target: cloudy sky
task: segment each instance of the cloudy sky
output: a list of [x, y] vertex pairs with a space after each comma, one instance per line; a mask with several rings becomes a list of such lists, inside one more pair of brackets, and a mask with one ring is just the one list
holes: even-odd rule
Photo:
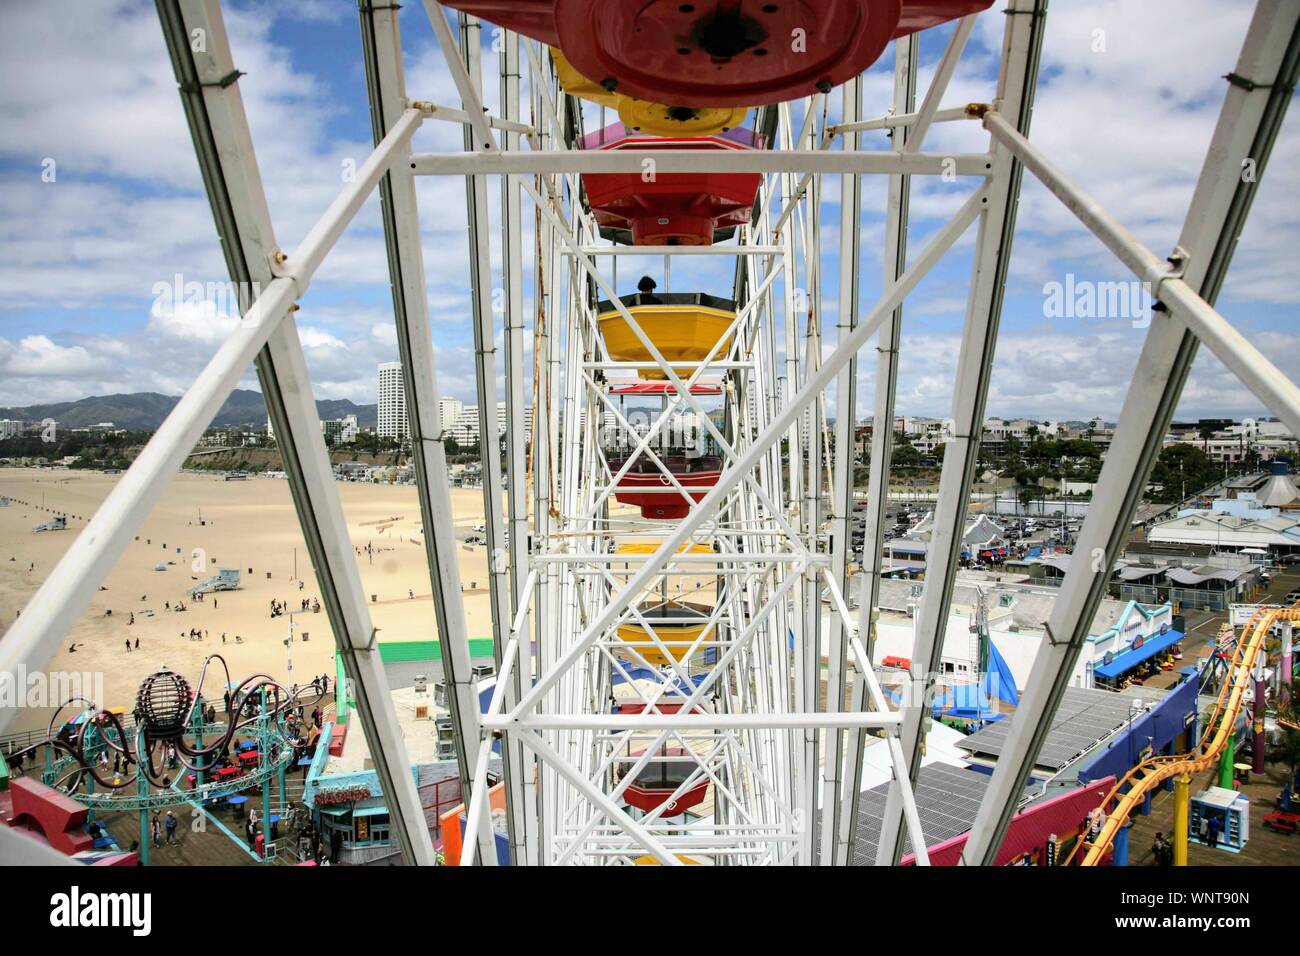
[[[223, 265], [153, 4], [141, 0], [0, 5], [0, 405], [20, 405], [119, 392], [182, 392], [232, 325], [220, 304], [159, 304], [159, 289], [178, 282], [223, 283]], [[1176, 240], [1253, 5], [1232, 0], [1070, 0], [1051, 9], [1031, 137], [1154, 250], [1165, 255]], [[279, 244], [291, 250], [341, 187], [342, 169], [367, 155], [371, 136], [353, 0], [229, 0], [224, 7]], [[1051, 283], [1129, 280], [1116, 262], [1046, 191], [1026, 177], [988, 413], [1062, 419], [1117, 416], [1145, 332], [1127, 319], [1045, 317], [1043, 288]], [[297, 317], [318, 397], [373, 402], [376, 364], [397, 358], [377, 202], [372, 200], [318, 273]], [[1300, 297], [1300, 273], [1291, 262], [1299, 245], [1300, 121], [1293, 116], [1278, 142], [1218, 306], [1292, 378], [1300, 374], [1294, 316]], [[462, 180], [425, 178], [419, 186], [441, 391], [468, 400], [474, 394]], [[899, 414], [943, 416], [949, 412], [974, 230], [912, 296], [905, 315]], [[401, 11], [410, 95], [454, 105], [456, 98], [420, 3]], [[1182, 417], [1261, 414], [1260, 405], [1203, 349], [1179, 411]], [[945, 105], [992, 98], [1004, 20], [1000, 0], [980, 21]], [[971, 184], [916, 180], [913, 199], [914, 251], [968, 193]], [[869, 179], [864, 188], [862, 276], [865, 308], [880, 290], [883, 182]], [[828, 180], [822, 242], [826, 326], [834, 327], [839, 223], [836, 181]], [[731, 267], [701, 259], [681, 261], [672, 288], [729, 294]], [[983, 150], [988, 139], [975, 124], [952, 123], [932, 129], [927, 150]], [[867, 114], [883, 113], [893, 78], [890, 54], [867, 73]], [[460, 149], [459, 130], [430, 122], [417, 138], [416, 149]], [[949, 30], [941, 28], [922, 37], [922, 89], [942, 51]], [[624, 261], [618, 278], [625, 292], [642, 269], [658, 275], [659, 262]], [[860, 411], [869, 411], [873, 369], [863, 362]], [[494, 103], [496, 59], [484, 50], [489, 105]]]

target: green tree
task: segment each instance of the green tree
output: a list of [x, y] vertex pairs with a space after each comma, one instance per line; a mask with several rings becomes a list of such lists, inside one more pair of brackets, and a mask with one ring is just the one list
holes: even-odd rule
[[914, 467], [920, 465], [922, 458], [921, 453], [913, 446], [908, 438], [902, 433], [895, 433], [895, 439], [891, 457], [891, 465], [897, 467]]
[[1151, 474], [1151, 481], [1160, 487], [1153, 494], [1153, 500], [1164, 504], [1183, 500], [1184, 487], [1188, 495], [1207, 486], [1219, 477], [1219, 471], [1202, 450], [1193, 445], [1185, 443], [1175, 443], [1162, 450]]

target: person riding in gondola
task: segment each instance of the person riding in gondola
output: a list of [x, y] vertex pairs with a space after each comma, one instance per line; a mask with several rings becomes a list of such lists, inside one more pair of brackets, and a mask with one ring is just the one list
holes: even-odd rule
[[640, 297], [640, 303], [644, 305], [649, 304], [662, 304], [662, 300], [653, 294], [658, 285], [650, 276], [642, 276], [638, 282], [637, 287]]

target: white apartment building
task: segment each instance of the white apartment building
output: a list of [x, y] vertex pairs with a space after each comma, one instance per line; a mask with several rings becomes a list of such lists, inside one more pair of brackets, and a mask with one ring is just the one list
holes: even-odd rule
[[[438, 401], [444, 431], [458, 446], [467, 447], [477, 445], [480, 437], [479, 410], [478, 405], [466, 405], [458, 400], [450, 398], [443, 398]], [[506, 433], [507, 418], [508, 414], [506, 403], [500, 401], [497, 405], [497, 427], [499, 437]], [[524, 429], [525, 442], [530, 442], [532, 433], [532, 406], [525, 406], [522, 425]]]
[[456, 444], [462, 447], [472, 446], [478, 443], [480, 431], [477, 405], [462, 405], [457, 417], [448, 425], [444, 419], [444, 429]]
[[409, 436], [401, 362], [381, 363], [378, 367], [378, 403], [377, 434], [383, 438], [391, 438], [401, 441]]
[[355, 441], [359, 432], [358, 420], [356, 414], [349, 414], [340, 419], [324, 421], [321, 422], [322, 434], [335, 444], [346, 444]]
[[1230, 435], [1242, 435], [1246, 440], [1253, 442], [1274, 440], [1288, 442], [1293, 442], [1297, 439], [1289, 427], [1282, 422], [1275, 419], [1257, 419], [1245, 418], [1240, 423], [1228, 427], [1225, 431]]
[[443, 428], [448, 429], [456, 423], [465, 407], [460, 400], [449, 397], [443, 397], [438, 400], [439, 419]]
[[23, 433], [23, 424], [21, 420], [0, 419], [0, 440], [21, 436]]

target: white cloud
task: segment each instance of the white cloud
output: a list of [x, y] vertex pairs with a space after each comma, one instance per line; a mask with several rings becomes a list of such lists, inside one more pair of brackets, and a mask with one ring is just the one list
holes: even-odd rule
[[153, 308], [149, 316], [148, 330], [160, 335], [192, 343], [199, 343], [209, 347], [217, 345], [233, 331], [239, 322], [238, 317], [220, 312], [213, 301], [187, 302], [183, 301], [174, 305]]
[[106, 366], [82, 346], [65, 347], [58, 345], [42, 334], [24, 337], [16, 343], [0, 338], [0, 370], [4, 375], [19, 378], [74, 378], [97, 372], [102, 372]]
[[[0, 40], [0, 322], [26, 323], [0, 346], [0, 403], [73, 398], [91, 391], [183, 391], [235, 321], [211, 301], [154, 309], [152, 288], [179, 273], [188, 281], [223, 283], [226, 272], [152, 4], [114, 0], [91, 4], [67, 1], [6, 8]], [[1164, 255], [1178, 235], [1252, 7], [1243, 0], [1186, 0], [1140, 3], [1110, 1], [1052, 6], [1032, 138], [1154, 250]], [[294, 4], [225, 4], [225, 13], [278, 241], [290, 251], [338, 192], [345, 160], [362, 161], [371, 148], [359, 59], [338, 63], [353, 85], [355, 104], [336, 99], [337, 81], [287, 41], [307, 20], [316, 31], [355, 17], [346, 2], [307, 0]], [[1141, 338], [1138, 331], [1072, 326], [1035, 331], [1022, 313], [1044, 284], [1070, 271], [1098, 278], [1126, 278], [1114, 259], [1051, 195], [1026, 175], [989, 411], [1080, 418], [1118, 412]], [[321, 268], [296, 317], [318, 395], [373, 400], [375, 363], [397, 357], [378, 204], [373, 196]], [[1258, 310], [1300, 303], [1300, 274], [1289, 261], [1300, 234], [1292, 197], [1300, 186], [1300, 139], [1292, 122], [1280, 137], [1221, 298], [1221, 307], [1271, 358], [1289, 362], [1298, 344]], [[418, 183], [427, 282], [443, 391], [469, 398], [474, 390], [463, 179], [427, 176]], [[968, 269], [928, 277], [906, 308], [901, 409], [908, 413], [948, 414]], [[460, 102], [419, 4], [402, 14], [410, 95], [455, 107]], [[1006, 18], [997, 10], [985, 15], [943, 105], [988, 99]], [[1205, 412], [1259, 409], [1211, 356], [1199, 358], [1182, 405]], [[913, 179], [913, 254], [971, 187]], [[883, 180], [866, 181], [862, 230], [864, 289], [879, 288]], [[834, 323], [839, 226], [837, 184], [828, 179], [822, 228], [825, 321]], [[672, 288], [727, 293], [731, 270], [701, 257], [675, 263]], [[927, 151], [983, 150], [989, 139], [977, 122], [954, 122], [932, 128]], [[461, 127], [431, 119], [415, 138], [416, 150], [461, 150]], [[867, 113], [883, 112], [893, 79], [889, 55], [866, 76]], [[499, 283], [499, 185], [489, 182], [493, 283]], [[946, 31], [923, 37], [922, 94], [946, 39]], [[620, 288], [643, 270], [660, 277], [662, 262], [624, 259], [620, 265]], [[484, 50], [485, 99], [496, 108], [497, 58]], [[41, 181], [41, 160], [57, 161], [57, 182]], [[864, 382], [874, 373], [873, 352], [863, 352]], [[521, 248], [531, 258], [531, 212]], [[1104, 30], [1105, 52], [1094, 52], [1096, 30]], [[954, 250], [968, 256], [973, 229]], [[586, 108], [587, 128], [595, 129], [597, 110]], [[870, 134], [867, 148], [881, 148], [884, 136]], [[355, 129], [337, 121], [352, 109]]]

